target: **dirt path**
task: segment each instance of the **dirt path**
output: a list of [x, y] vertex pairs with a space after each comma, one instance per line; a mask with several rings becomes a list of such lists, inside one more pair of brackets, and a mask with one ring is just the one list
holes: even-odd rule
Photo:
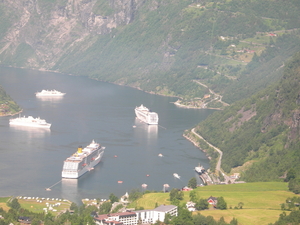
[[192, 81], [208, 89], [210, 93], [214, 95], [215, 96], [217, 96], [213, 99], [220, 102], [224, 105], [227, 106], [229, 106], [229, 104], [223, 101], [222, 102], [222, 97], [224, 97], [216, 93], [212, 90], [206, 85], [196, 80], [194, 80]]

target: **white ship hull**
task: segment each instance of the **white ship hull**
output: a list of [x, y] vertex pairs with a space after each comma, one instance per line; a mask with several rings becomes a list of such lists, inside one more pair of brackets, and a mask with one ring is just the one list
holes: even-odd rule
[[63, 93], [56, 90], [43, 90], [40, 92], [36, 92], [36, 97], [61, 97], [65, 95], [67, 93]]
[[149, 125], [157, 125], [158, 123], [158, 114], [156, 112], [152, 112], [147, 108], [142, 105], [140, 107], [136, 107], [135, 109], [135, 113], [137, 117], [137, 118], [146, 123]]
[[51, 124], [46, 122], [46, 121], [39, 118], [34, 118], [30, 116], [28, 118], [24, 117], [14, 118], [15, 119], [10, 119], [9, 123], [10, 125], [23, 126], [31, 127], [42, 128], [50, 128], [51, 126]]
[[65, 160], [62, 172], [62, 178], [75, 179], [79, 178], [81, 176], [87, 172], [93, 170], [96, 165], [100, 162], [102, 157], [104, 153], [104, 147], [100, 147], [100, 148], [96, 150], [89, 155], [82, 157], [82, 159], [78, 160], [74, 160], [71, 158], [67, 158], [69, 159]]
[[101, 156], [96, 160], [94, 161], [90, 164], [82, 168], [81, 170], [77, 171], [62, 171], [62, 178], [76, 179], [78, 178], [87, 172], [91, 171], [92, 169], [93, 171], [94, 166], [96, 166], [101, 160], [102, 156]]

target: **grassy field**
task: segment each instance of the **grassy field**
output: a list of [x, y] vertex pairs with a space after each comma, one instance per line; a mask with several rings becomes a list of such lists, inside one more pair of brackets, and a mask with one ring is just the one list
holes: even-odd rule
[[2, 208], [6, 211], [10, 210], [9, 209], [9, 208], [6, 204], [7, 200], [8, 202], [9, 197], [0, 197], [0, 208]]
[[[198, 187], [196, 190], [198, 198], [207, 198], [211, 196], [218, 197], [223, 197], [227, 204], [228, 210], [219, 210], [211, 209], [203, 211], [200, 211], [201, 214], [207, 216], [212, 216], [218, 220], [223, 216], [226, 222], [230, 222], [232, 218], [236, 218], [240, 225], [246, 225], [259, 224], [263, 225], [275, 222], [279, 217], [282, 212], [281, 209], [280, 204], [285, 202], [286, 198], [295, 196], [296, 195], [288, 191], [287, 183], [275, 182], [263, 182], [259, 183], [247, 183], [243, 184], [221, 185]], [[140, 199], [131, 207], [143, 207], [146, 209], [151, 209], [155, 207], [155, 205], [170, 204], [169, 199], [169, 193], [151, 193], [145, 195]], [[184, 201], [183, 199], [182, 204], [189, 200], [189, 192], [185, 192]], [[243, 209], [234, 209], [240, 201], [244, 204]], [[195, 214], [199, 212], [194, 212]]]
[[[48, 209], [49, 212], [49, 208], [46, 203], [49, 203], [47, 204], [52, 205], [52, 208], [55, 210], [50, 212], [54, 215], [58, 214], [63, 211], [70, 208], [71, 202], [67, 200], [55, 199], [43, 199], [43, 201], [40, 197], [37, 201], [37, 199], [28, 199], [18, 198], [18, 202], [19, 202], [22, 208], [27, 209], [33, 212], [37, 213], [41, 213], [43, 212], [43, 208], [48, 208]], [[11, 198], [9, 197], [1, 197], [0, 200], [0, 207], [1, 207], [8, 212], [9, 208], [6, 204], [6, 202]], [[57, 203], [60, 203], [55, 206], [53, 206]]]

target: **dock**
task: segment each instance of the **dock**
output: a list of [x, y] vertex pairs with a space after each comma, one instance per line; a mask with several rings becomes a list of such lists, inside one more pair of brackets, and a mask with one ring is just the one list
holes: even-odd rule
[[207, 172], [204, 172], [200, 175], [199, 176], [205, 185], [213, 185], [213, 181], [212, 180], [208, 174]]

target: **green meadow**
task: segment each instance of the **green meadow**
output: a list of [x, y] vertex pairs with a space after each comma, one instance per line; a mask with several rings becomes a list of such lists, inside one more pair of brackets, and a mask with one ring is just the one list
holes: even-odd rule
[[[208, 210], [193, 212], [193, 214], [200, 213], [205, 216], [213, 216], [217, 221], [223, 216], [226, 222], [230, 222], [232, 218], [236, 218], [240, 225], [248, 225], [257, 224], [266, 225], [270, 223], [274, 223], [282, 212], [281, 209], [281, 204], [285, 202], [287, 198], [295, 196], [295, 194], [288, 191], [288, 184], [281, 182], [261, 182], [257, 183], [249, 183], [225, 185], [216, 185], [199, 187], [195, 189], [198, 198], [207, 198], [211, 196], [218, 197], [223, 197], [227, 204], [227, 210], [217, 210], [212, 207]], [[169, 200], [169, 193], [147, 193], [141, 198], [129, 205], [128, 208], [136, 208], [153, 209], [156, 205], [167, 204], [171, 204]], [[22, 207], [34, 212], [43, 212], [43, 208], [46, 207], [46, 202], [53, 204], [58, 202], [50, 200], [48, 201], [44, 200], [43, 203], [39, 203], [33, 200], [18, 199], [18, 200]], [[58, 207], [56, 207], [58, 213], [69, 208], [70, 202], [64, 202]], [[6, 210], [7, 210], [6, 201], [10, 198], [0, 198], [0, 206]], [[181, 204], [185, 204], [189, 199], [189, 192], [184, 192], [184, 198], [181, 202]], [[243, 209], [235, 209], [241, 201], [243, 204]]]
[[[26, 209], [35, 213], [40, 213], [44, 212], [43, 208], [47, 208], [46, 202], [50, 204], [50, 205], [54, 205], [56, 203], [60, 203], [60, 205], [52, 207], [57, 211], [50, 211], [52, 214], [56, 215], [70, 208], [71, 202], [67, 200], [68, 201], [59, 201], [50, 199], [48, 200], [42, 200], [42, 202], [32, 199], [22, 199], [18, 198], [18, 201], [22, 208]], [[0, 207], [1, 207], [8, 212], [9, 208], [7, 205], [8, 200], [9, 202], [10, 197], [0, 197]]]
[[[227, 210], [219, 210], [211, 208], [208, 210], [193, 212], [195, 214], [200, 213], [206, 216], [212, 216], [218, 220], [223, 216], [226, 222], [230, 222], [235, 217], [241, 225], [266, 224], [272, 223], [276, 221], [281, 213], [282, 213], [280, 204], [285, 202], [286, 198], [296, 196], [293, 193], [288, 191], [288, 184], [281, 182], [260, 182], [258, 183], [249, 183], [225, 185], [218, 185], [199, 187], [196, 190], [198, 198], [207, 198], [211, 196], [216, 197], [223, 197], [227, 204]], [[146, 209], [151, 209], [155, 207], [155, 205], [167, 204], [171, 204], [169, 201], [169, 193], [150, 193], [145, 195], [133, 204], [130, 205], [133, 207], [143, 207]], [[184, 199], [181, 203], [184, 204], [189, 200], [189, 192], [185, 192]], [[243, 204], [243, 209], [234, 209], [241, 201]]]

